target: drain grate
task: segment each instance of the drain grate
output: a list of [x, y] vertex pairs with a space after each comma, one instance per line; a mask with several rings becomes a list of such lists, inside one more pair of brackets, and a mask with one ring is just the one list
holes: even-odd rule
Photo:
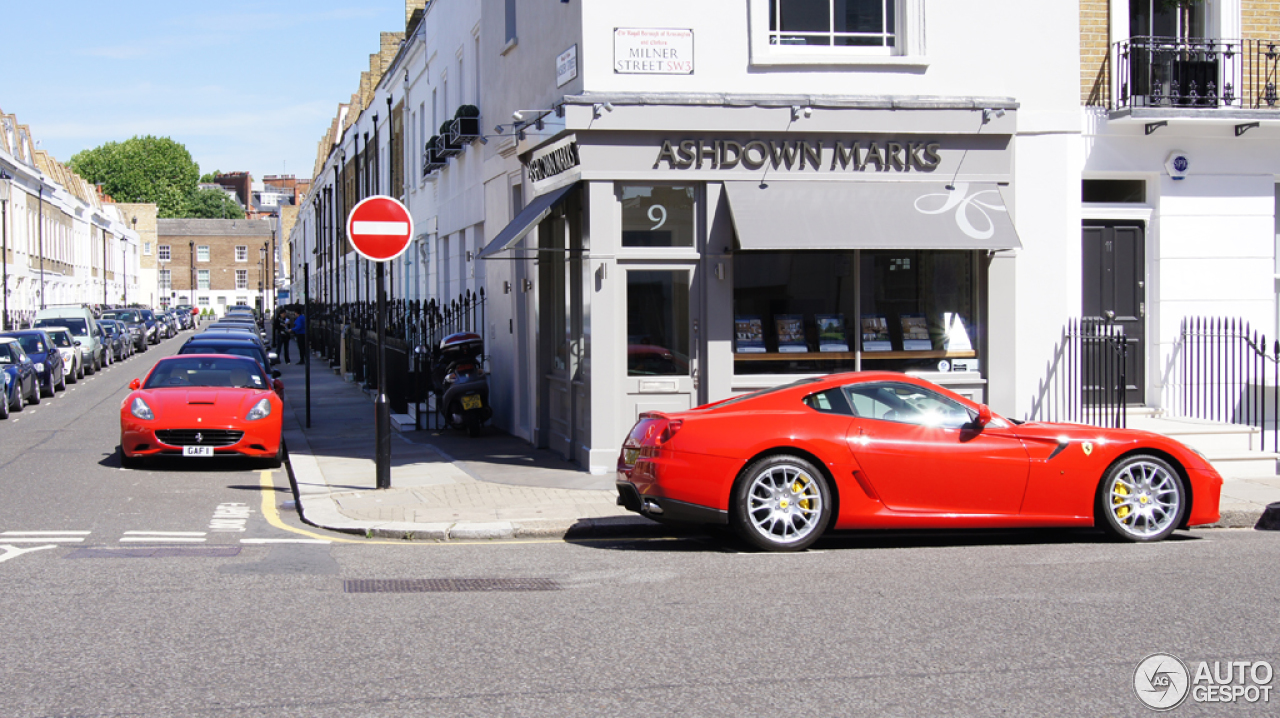
[[555, 580], [541, 578], [487, 578], [452, 579], [354, 579], [344, 580], [344, 593], [412, 593], [457, 592], [515, 591], [553, 591], [561, 588]]
[[123, 548], [79, 548], [67, 554], [64, 558], [72, 559], [89, 558], [147, 558], [170, 557], [234, 557], [240, 555], [241, 547], [237, 546], [215, 547], [197, 547], [183, 546], [169, 547], [157, 546], [155, 547]]

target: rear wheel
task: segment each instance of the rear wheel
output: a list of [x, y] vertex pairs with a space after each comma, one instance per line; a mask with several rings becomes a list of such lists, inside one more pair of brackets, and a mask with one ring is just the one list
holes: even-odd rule
[[732, 512], [734, 528], [742, 539], [759, 548], [770, 551], [797, 551], [809, 547], [821, 536], [830, 521], [832, 501], [831, 491], [823, 474], [809, 461], [792, 455], [779, 455], [764, 458], [753, 463], [744, 472], [734, 491]]
[[38, 377], [33, 379], [31, 391], [28, 400], [28, 404], [37, 405], [41, 402], [41, 389]]
[[67, 378], [65, 372], [60, 376], [56, 390], [61, 391], [66, 391], [66, 380]]
[[1124, 540], [1136, 542], [1152, 542], [1166, 538], [1180, 525], [1187, 508], [1187, 493], [1181, 477], [1169, 463], [1157, 457], [1146, 455], [1133, 455], [1120, 460], [1107, 471], [1100, 488], [1098, 499], [1098, 509], [1101, 514], [1103, 527], [1111, 534]]
[[0, 403], [0, 421], [9, 418], [10, 411], [12, 403], [8, 389], [8, 384], [4, 385], [5, 391], [5, 395]]

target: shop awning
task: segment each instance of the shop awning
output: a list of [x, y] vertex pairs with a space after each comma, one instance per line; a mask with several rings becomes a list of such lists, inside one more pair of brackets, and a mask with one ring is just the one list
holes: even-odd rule
[[724, 183], [739, 244], [742, 250], [927, 249], [982, 250], [1004, 250], [1022, 248], [998, 185], [994, 183], [954, 183], [954, 190], [939, 182], [826, 182], [781, 180], [764, 183], [757, 181], [732, 181]]
[[478, 259], [486, 259], [494, 255], [512, 248], [517, 243], [552, 211], [577, 184], [570, 184], [534, 198], [478, 255]]

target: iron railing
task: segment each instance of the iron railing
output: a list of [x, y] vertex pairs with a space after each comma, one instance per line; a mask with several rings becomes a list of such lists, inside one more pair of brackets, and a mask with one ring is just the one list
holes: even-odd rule
[[1116, 81], [1112, 109], [1158, 108], [1210, 109], [1215, 108], [1260, 109], [1274, 108], [1277, 101], [1277, 66], [1280, 61], [1280, 40], [1196, 39], [1139, 36], [1115, 43], [1113, 55]]
[[[444, 427], [443, 416], [436, 407], [430, 384], [431, 363], [444, 336], [461, 331], [483, 332], [486, 300], [485, 291], [481, 289], [476, 292], [467, 291], [452, 301], [391, 300], [387, 302], [386, 335], [387, 396], [393, 413], [407, 414], [410, 404], [416, 408], [419, 429], [439, 429]], [[312, 303], [313, 320], [307, 329], [314, 349], [335, 368], [343, 364], [356, 382], [369, 390], [378, 385], [377, 366], [376, 302], [334, 304]]]
[[1280, 342], [1272, 341], [1241, 319], [1194, 317], [1183, 320], [1174, 353], [1175, 370], [1171, 381], [1165, 383], [1165, 404], [1168, 411], [1179, 416], [1251, 426], [1260, 429], [1260, 450], [1280, 451], [1280, 424], [1277, 413], [1280, 402]]
[[1036, 399], [1026, 417], [1026, 421], [1043, 421], [1081, 423], [1107, 427], [1124, 427], [1127, 423], [1127, 377], [1128, 341], [1120, 326], [1105, 320], [1072, 318], [1064, 327], [1045, 377], [1039, 385]]

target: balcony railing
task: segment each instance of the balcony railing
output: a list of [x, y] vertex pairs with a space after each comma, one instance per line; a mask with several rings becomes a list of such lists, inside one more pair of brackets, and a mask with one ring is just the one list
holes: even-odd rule
[[1193, 110], [1223, 108], [1246, 109], [1275, 109], [1277, 101], [1277, 63], [1280, 58], [1280, 40], [1181, 39], [1169, 37], [1135, 37], [1115, 43], [1113, 57], [1116, 81], [1112, 110], [1144, 108]]

